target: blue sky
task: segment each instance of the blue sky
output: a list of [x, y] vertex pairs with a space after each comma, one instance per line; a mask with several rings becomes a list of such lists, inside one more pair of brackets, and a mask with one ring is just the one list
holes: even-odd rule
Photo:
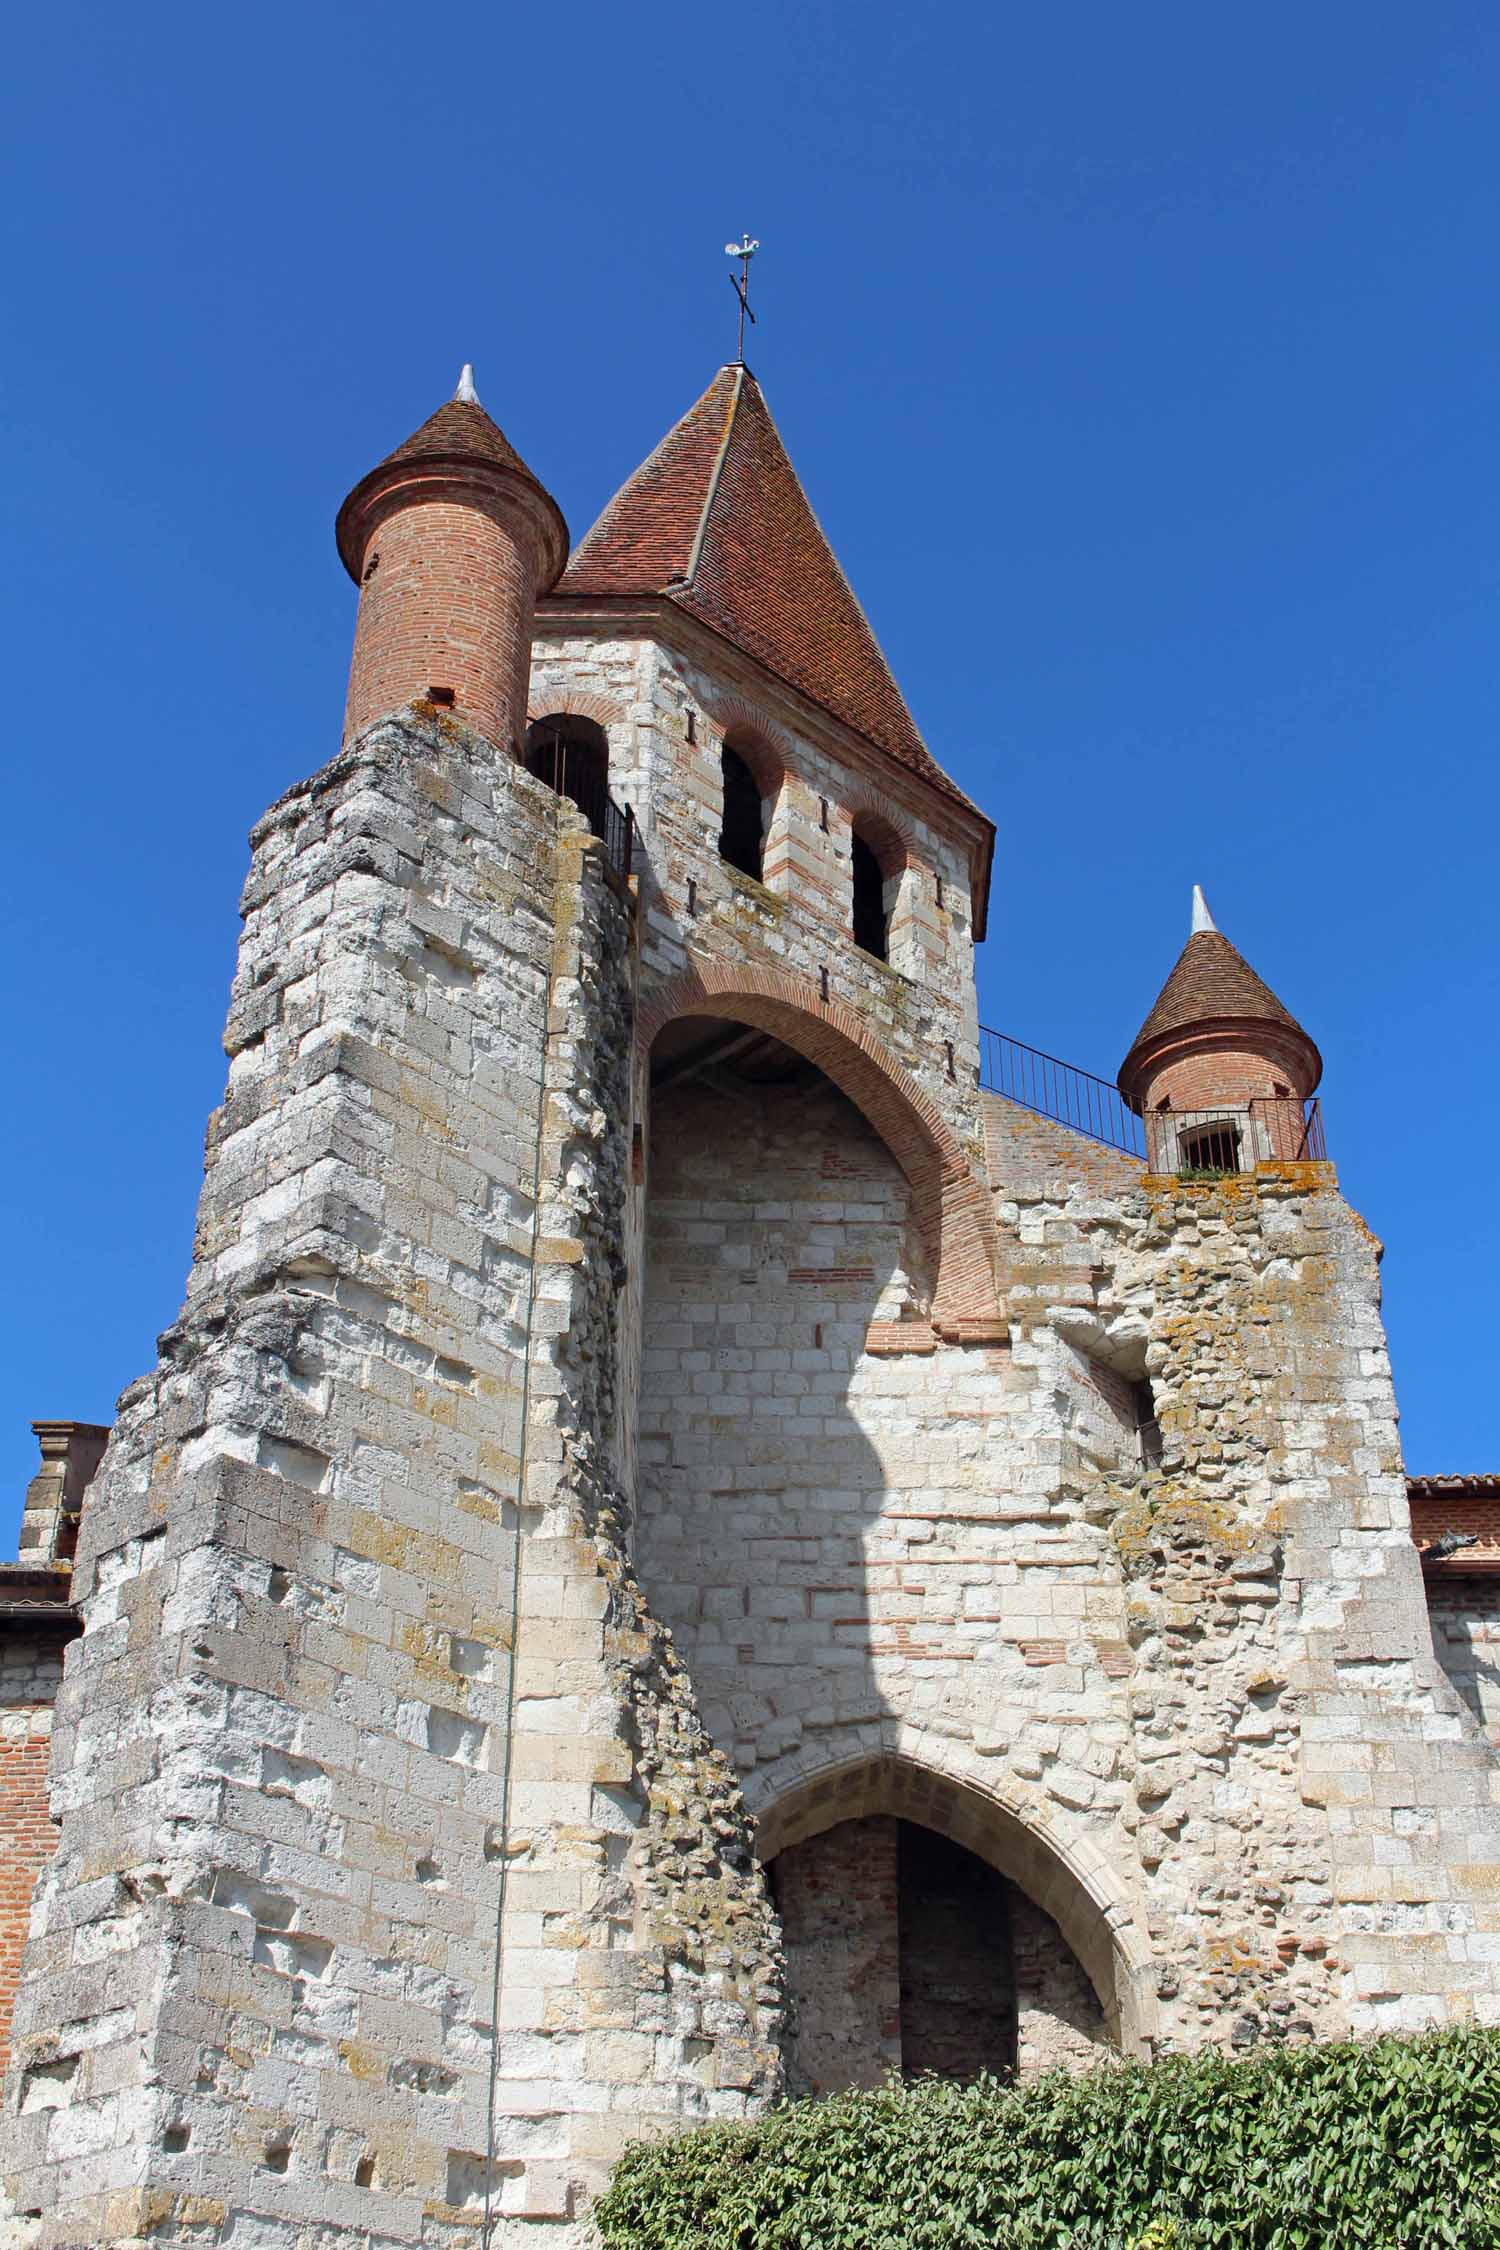
[[805, 482], [934, 751], [1000, 825], [995, 901], [980, 977], [984, 1020], [1108, 1075], [1184, 939], [1190, 884], [1323, 1046], [1327, 1126], [1346, 1190], [1386, 1242], [1387, 1312], [1412, 1470], [1500, 1468], [1489, 1326], [1500, 1236], [1488, 1159], [1496, 1107], [1495, 817], [1500, 13], [1474, 4], [895, 6], [428, 8], [380, 4], [81, 7], [63, 2], [12, 21], [0, 107], [8, 504], [0, 517], [9, 776], [0, 961], [10, 1053], [0, 1508], [15, 1508], [34, 1457], [33, 1416], [105, 1419], [180, 1303], [252, 820], [336, 749], [354, 604], [331, 539], [343, 490], [441, 401], [470, 357], [487, 404], [560, 499], [575, 535], [734, 348], [724, 243], [746, 225], [761, 238], [751, 359]]

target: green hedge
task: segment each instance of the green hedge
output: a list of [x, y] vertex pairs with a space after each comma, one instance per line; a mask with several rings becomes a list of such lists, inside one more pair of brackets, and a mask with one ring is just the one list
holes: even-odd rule
[[1223, 2245], [1239, 2250], [1500, 2249], [1500, 2032], [1456, 2030], [1410, 2040], [1282, 2048], [1243, 2062], [1218, 2056], [1106, 2067], [1075, 2080], [1058, 2073], [1018, 2089], [992, 2080], [961, 2087], [935, 2081], [788, 2105], [753, 2123], [711, 2126], [626, 2151], [594, 2216], [608, 2250], [1203, 2250]]

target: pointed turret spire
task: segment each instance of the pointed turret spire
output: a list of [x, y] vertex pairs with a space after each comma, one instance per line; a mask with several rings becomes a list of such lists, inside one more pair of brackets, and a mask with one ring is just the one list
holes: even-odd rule
[[345, 726], [347, 739], [375, 720], [415, 702], [449, 710], [501, 749], [510, 749], [523, 733], [535, 596], [555, 582], [569, 551], [566, 527], [558, 506], [479, 402], [470, 364], [464, 363], [455, 393], [408, 438], [356, 484], [339, 509], [336, 530], [339, 553], [361, 592]]
[[1118, 1083], [1127, 1101], [1138, 1111], [1166, 1104], [1193, 1109], [1239, 1098], [1309, 1096], [1320, 1080], [1322, 1064], [1317, 1048], [1302, 1027], [1214, 923], [1200, 886], [1194, 885], [1190, 936], [1121, 1066]]

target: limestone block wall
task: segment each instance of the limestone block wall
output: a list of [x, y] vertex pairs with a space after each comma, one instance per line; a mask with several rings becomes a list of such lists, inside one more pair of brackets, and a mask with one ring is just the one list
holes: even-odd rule
[[1044, 1324], [1014, 1346], [950, 1348], [900, 1315], [921, 1284], [921, 1246], [902, 1169], [856, 1109], [827, 1085], [738, 1087], [723, 1075], [670, 1088], [654, 1104], [648, 1195], [638, 1548], [643, 1583], [675, 1631], [714, 1737], [731, 1750], [757, 1811], [771, 1812], [788, 1794], [894, 1754], [962, 1778], [990, 1824], [976, 1847], [1056, 1913], [1055, 1882], [1072, 1891], [1070, 1938], [1089, 1959], [1120, 2028], [1112, 1911], [1131, 1923], [1126, 1761], [1131, 1733], [1126, 1582], [1105, 1521], [1087, 1518], [1082, 1481], [1139, 1454], [1134, 1422], [1124, 1427], [1094, 1370]]
[[7, 2097], [11, 2196], [37, 2244], [342, 2243], [472, 2244], [478, 2227], [567, 2229], [630, 2130], [735, 2110], [777, 2086], [778, 1943], [732, 1775], [700, 1728], [683, 1668], [642, 1601], [627, 1556], [628, 1504], [611, 1470], [632, 959], [629, 907], [569, 807], [486, 745], [421, 712], [374, 728], [259, 825], [229, 1029], [230, 1089], [213, 1122], [188, 1300], [153, 1373], [129, 1391], [84, 1515], [74, 1585], [85, 1618], [59, 1700], [53, 1801], [62, 1832], [27, 1954]]
[[[978, 1058], [970, 887], [973, 829], [887, 762], [876, 792], [835, 730], [788, 706], [765, 678], [724, 650], [712, 666], [650, 640], [556, 637], [544, 626], [533, 668], [530, 705], [534, 715], [575, 708], [603, 723], [609, 736], [611, 788], [636, 809], [644, 882], [641, 946], [643, 993], [669, 987], [709, 963], [782, 971], [818, 993], [825, 974], [832, 999], [848, 1003], [939, 1106], [961, 1140], [977, 1132], [975, 1089]], [[854, 813], [877, 804], [905, 840], [908, 864], [888, 965], [858, 950], [851, 938], [850, 838]], [[727, 730], [737, 742], [762, 743], [772, 839], [761, 883], [729, 866], [717, 854], [722, 812], [720, 749]]]

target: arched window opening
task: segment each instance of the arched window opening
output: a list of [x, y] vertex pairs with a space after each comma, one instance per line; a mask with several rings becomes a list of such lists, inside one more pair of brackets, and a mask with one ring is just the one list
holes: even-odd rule
[[885, 876], [875, 851], [856, 826], [852, 838], [852, 919], [855, 944], [882, 961], [888, 958], [888, 919], [885, 902]]
[[1241, 1167], [1241, 1139], [1238, 1127], [1223, 1119], [1180, 1132], [1178, 1167], [1180, 1173], [1219, 1175], [1238, 1172]]
[[608, 800], [608, 741], [603, 729], [595, 721], [578, 715], [557, 715], [535, 720], [527, 732], [524, 762], [527, 770], [572, 802], [584, 816], [596, 836], [605, 837]]
[[722, 747], [723, 818], [719, 841], [719, 855], [737, 870], [758, 880], [762, 879], [764, 831], [763, 799], [759, 785], [747, 762], [727, 743]]
[[768, 1874], [782, 1927], [797, 2024], [790, 2057], [796, 2078], [815, 2094], [881, 2084], [893, 2071], [909, 2079], [931, 2074], [962, 2082], [983, 2074], [1030, 2077], [1052, 2067], [1086, 2068], [1098, 2061], [1109, 2034], [1088, 1977], [1056, 1924], [1021, 1888], [963, 1845], [913, 1820], [880, 1815], [845, 1821], [786, 1848], [769, 1862]]

